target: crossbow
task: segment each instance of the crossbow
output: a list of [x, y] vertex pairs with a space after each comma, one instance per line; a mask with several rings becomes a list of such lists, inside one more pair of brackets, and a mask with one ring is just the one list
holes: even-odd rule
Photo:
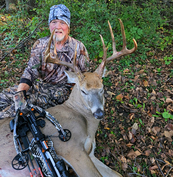
[[[64, 142], [68, 141], [71, 137], [71, 132], [67, 129], [63, 129], [59, 123], [50, 113], [39, 107], [31, 104], [27, 104], [27, 111], [22, 111], [20, 108], [17, 110], [15, 118], [10, 121], [10, 128], [13, 132], [13, 136], [14, 144], [17, 154], [12, 161], [12, 167], [16, 170], [21, 170], [28, 166], [31, 177], [33, 177], [33, 171], [36, 177], [38, 172], [41, 177], [70, 177], [76, 175], [70, 175], [69, 169], [73, 167], [68, 168], [63, 159], [58, 156], [53, 146], [53, 142], [50, 137], [51, 136], [46, 136], [41, 132], [40, 127], [43, 128], [45, 125], [45, 118], [51, 122], [55, 127], [58, 131], [59, 135], [59, 139]], [[32, 138], [29, 138], [28, 133], [31, 132]], [[35, 164], [38, 170], [36, 171]], [[31, 167], [33, 170], [32, 172]]]

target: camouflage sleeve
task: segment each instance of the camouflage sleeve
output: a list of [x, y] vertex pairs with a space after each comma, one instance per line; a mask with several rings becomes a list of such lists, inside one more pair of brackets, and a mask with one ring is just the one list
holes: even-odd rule
[[41, 66], [41, 64], [42, 52], [41, 52], [43, 49], [42, 44], [40, 40], [37, 40], [34, 44], [31, 50], [30, 61], [29, 59], [28, 65], [24, 71], [24, 72], [21, 78], [20, 83], [25, 83], [29, 85], [30, 86], [31, 86], [34, 80], [39, 77], [39, 73], [38, 70]]
[[78, 65], [81, 71], [84, 72], [89, 70], [89, 56], [86, 48], [82, 42], [77, 43], [79, 44], [79, 49], [77, 49], [77, 55]]

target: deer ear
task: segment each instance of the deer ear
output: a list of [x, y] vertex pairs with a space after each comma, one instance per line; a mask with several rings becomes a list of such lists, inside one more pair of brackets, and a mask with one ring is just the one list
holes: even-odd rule
[[69, 71], [64, 71], [67, 77], [69, 83], [78, 83], [79, 82], [78, 79], [77, 75], [73, 72]]
[[[101, 76], [102, 78], [105, 77], [106, 77], [107, 70], [105, 66], [104, 68]], [[95, 70], [96, 73], [100, 75], [100, 73], [99, 68]]]

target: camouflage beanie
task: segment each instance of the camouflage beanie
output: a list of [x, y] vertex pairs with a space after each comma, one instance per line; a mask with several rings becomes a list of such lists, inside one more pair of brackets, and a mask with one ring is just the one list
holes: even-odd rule
[[62, 4], [58, 4], [60, 5], [55, 5], [50, 8], [49, 18], [48, 21], [48, 25], [52, 20], [56, 19], [63, 20], [65, 22], [66, 22], [67, 25], [70, 26], [70, 12], [68, 8], [64, 5]]

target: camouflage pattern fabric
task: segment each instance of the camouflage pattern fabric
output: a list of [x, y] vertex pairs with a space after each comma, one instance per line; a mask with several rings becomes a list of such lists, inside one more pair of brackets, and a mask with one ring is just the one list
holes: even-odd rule
[[[26, 94], [27, 96], [28, 102], [41, 107], [44, 109], [46, 109], [50, 107], [52, 107], [58, 104], [62, 104], [65, 100], [67, 100], [71, 91], [72, 86], [70, 85], [63, 85], [65, 86], [59, 85], [54, 85], [45, 83], [38, 81], [33, 84], [33, 85], [30, 89]], [[4, 90], [0, 94], [0, 119], [6, 118], [9, 117], [14, 117], [15, 115], [15, 105], [13, 99], [13, 98], [16, 93], [18, 85], [17, 87], [17, 85]]]
[[68, 26], [70, 26], [70, 17], [71, 15], [69, 10], [65, 5], [61, 4], [57, 5], [55, 5], [50, 8], [49, 18], [48, 21], [48, 25], [52, 20], [57, 19], [65, 21]]
[[15, 105], [15, 111], [16, 113], [19, 107], [21, 109], [19, 110], [24, 110], [26, 108], [27, 104], [26, 97], [25, 98], [26, 92], [26, 90], [24, 95], [24, 91], [19, 91], [18, 92], [17, 91], [13, 97], [13, 98]]
[[8, 88], [4, 90], [0, 93], [0, 119], [2, 119], [8, 117], [12, 117], [10, 116], [14, 117], [15, 115], [14, 110], [15, 112], [15, 105], [13, 100], [13, 96], [14, 96], [17, 90], [17, 86], [18, 88], [17, 84], [16, 86], [9, 88]]
[[[49, 39], [49, 37], [45, 37], [36, 41], [31, 51], [31, 56], [26, 69], [25, 69], [20, 81], [21, 83], [25, 83], [31, 86], [34, 81], [39, 78], [42, 79], [43, 82], [55, 84], [64, 84], [67, 82], [67, 78], [64, 72], [66, 70], [72, 71], [71, 70], [71, 68], [67, 68], [66, 66], [59, 65], [51, 63], [45, 63], [45, 52], [47, 48]], [[77, 50], [76, 63], [79, 69], [83, 72], [88, 70], [89, 66], [89, 59], [87, 51], [84, 45], [79, 41], [69, 36], [62, 49], [57, 51], [57, 55], [58, 57], [61, 61], [65, 61], [71, 63], [73, 62], [76, 45], [77, 43]], [[54, 48], [54, 44], [52, 43], [50, 47], [50, 52], [53, 53]]]
[[[45, 63], [45, 52], [47, 48], [50, 37], [43, 37], [45, 38], [38, 39], [33, 46], [31, 50], [31, 54], [30, 59], [26, 68], [21, 78], [20, 83], [25, 83], [29, 85], [31, 89], [26, 93], [30, 103], [41, 107], [44, 109], [63, 103], [68, 97], [71, 91], [67, 85], [67, 78], [64, 72], [66, 70], [72, 71], [70, 70], [72, 69], [65, 66], [59, 65], [51, 63]], [[76, 45], [77, 43], [77, 47], [76, 64], [83, 73], [89, 69], [89, 59], [87, 51], [83, 43], [69, 36], [62, 49], [57, 51], [57, 55], [60, 60], [68, 62], [73, 62]], [[15, 86], [4, 90], [0, 95], [0, 119], [7, 117], [11, 117], [15, 116], [15, 105], [13, 100], [13, 96], [15, 95], [18, 86]], [[50, 47], [50, 52], [53, 52], [54, 48], [53, 41]]]

